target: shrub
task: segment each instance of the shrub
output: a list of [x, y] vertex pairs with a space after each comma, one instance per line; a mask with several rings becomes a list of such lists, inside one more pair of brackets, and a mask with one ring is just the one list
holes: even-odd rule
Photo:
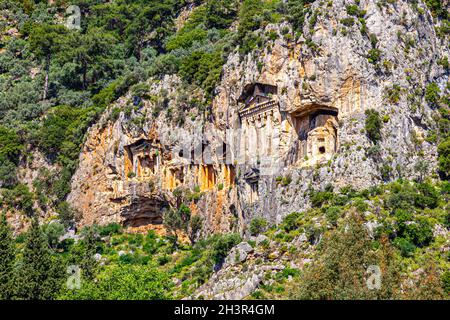
[[353, 26], [354, 22], [354, 19], [350, 17], [349, 18], [345, 18], [340, 20], [341, 23], [346, 26], [349, 27]]
[[444, 292], [448, 295], [450, 295], [450, 270], [449, 272], [448, 270], [444, 272], [441, 277], [443, 285]]
[[72, 224], [75, 217], [76, 212], [71, 206], [68, 202], [64, 201], [59, 203], [56, 209], [56, 211], [58, 214], [59, 219], [64, 226], [68, 227]]
[[427, 219], [423, 217], [419, 217], [416, 221], [405, 226], [403, 230], [400, 231], [405, 237], [407, 239], [419, 247], [423, 247], [429, 245], [433, 239], [433, 231], [431, 223]]
[[213, 239], [213, 247], [212, 258], [215, 263], [220, 263], [226, 256], [231, 248], [241, 242], [241, 238], [238, 234], [232, 233], [230, 234], [220, 235]]
[[311, 205], [314, 207], [320, 207], [325, 204], [327, 203], [334, 198], [334, 196], [333, 192], [327, 191], [311, 191], [309, 195], [310, 197]]
[[16, 164], [18, 163], [18, 158], [21, 153], [23, 149], [23, 146], [20, 141], [18, 135], [14, 131], [4, 127], [0, 125], [0, 159], [7, 159]]
[[450, 138], [448, 138], [442, 142], [438, 145], [438, 162], [439, 170], [443, 177], [445, 178], [449, 178], [450, 176]]
[[29, 216], [33, 215], [33, 195], [30, 191], [27, 185], [23, 184], [19, 184], [12, 189], [5, 189], [2, 193], [3, 197], [3, 201], [9, 208], [19, 210]]
[[65, 231], [64, 225], [55, 221], [54, 222], [44, 225], [41, 227], [43, 232], [47, 237], [50, 247], [54, 248], [58, 245], [59, 239], [64, 233]]
[[359, 14], [359, 7], [356, 5], [347, 5], [346, 8], [347, 13], [350, 15], [354, 16], [358, 16]]
[[157, 241], [156, 240], [156, 234], [154, 230], [149, 230], [146, 236], [143, 247], [144, 252], [148, 253], [149, 254], [155, 254], [159, 246]]
[[421, 183], [417, 185], [418, 190], [421, 194], [415, 198], [415, 206], [423, 209], [425, 208], [429, 208], [433, 209], [437, 207], [439, 205], [440, 195], [437, 189], [432, 185], [428, 183]]
[[401, 87], [397, 84], [393, 84], [392, 86], [386, 89], [386, 98], [390, 103], [395, 104], [399, 102], [400, 100], [400, 95], [402, 91]]
[[381, 56], [381, 50], [375, 48], [368, 50], [368, 54], [367, 56], [369, 63], [373, 64], [377, 64], [380, 60]]
[[122, 232], [122, 228], [120, 224], [114, 222], [112, 223], [107, 224], [109, 225], [99, 227], [99, 235], [103, 237], [106, 236], [110, 236], [115, 234], [119, 234]]
[[450, 229], [450, 212], [448, 212], [445, 217], [444, 221], [444, 225], [449, 229]]
[[266, 219], [262, 217], [257, 217], [253, 219], [252, 219], [250, 223], [250, 234], [254, 236], [259, 234], [265, 231], [267, 227], [268, 224]]
[[281, 182], [283, 186], [285, 186], [289, 185], [292, 181], [292, 177], [289, 175], [288, 175], [284, 177], [283, 178]]
[[158, 258], [157, 260], [159, 265], [162, 266], [166, 264], [170, 261], [170, 257], [167, 255], [163, 255], [159, 257]]
[[328, 221], [331, 225], [336, 226], [338, 218], [341, 216], [342, 212], [341, 208], [336, 206], [332, 206], [328, 208], [327, 208], [325, 213]]
[[203, 219], [202, 217], [198, 215], [195, 215], [191, 217], [189, 224], [189, 236], [191, 243], [194, 243], [196, 238], [198, 234], [202, 229], [203, 223]]
[[378, 111], [371, 109], [369, 109], [365, 111], [366, 116], [365, 125], [366, 134], [369, 139], [374, 143], [376, 144], [377, 142], [381, 140], [381, 134], [382, 122], [380, 118], [380, 115]]
[[301, 216], [301, 214], [297, 212], [293, 212], [295, 213], [288, 214], [288, 215], [284, 217], [283, 222], [283, 226], [284, 230], [288, 232], [297, 228], [298, 228], [298, 220]]

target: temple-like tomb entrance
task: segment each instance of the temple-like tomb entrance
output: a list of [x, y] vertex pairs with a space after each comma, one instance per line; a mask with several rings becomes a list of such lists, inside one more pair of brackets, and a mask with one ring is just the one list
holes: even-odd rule
[[313, 165], [325, 162], [331, 159], [337, 148], [338, 143], [337, 138], [338, 123], [337, 120], [338, 112], [335, 108], [319, 105], [312, 105], [304, 108], [297, 112], [291, 114], [291, 118], [299, 140], [297, 156], [297, 160], [306, 165]]
[[149, 177], [155, 174], [158, 167], [161, 161], [159, 158], [159, 152], [157, 143], [146, 139], [141, 139], [125, 147], [125, 173], [127, 177], [134, 176], [141, 178]]
[[241, 124], [242, 136], [240, 154], [241, 160], [250, 165], [256, 165], [259, 160], [264, 157], [266, 158], [278, 153], [279, 149], [272, 147], [278, 145], [272, 142], [273, 135], [281, 121], [281, 117], [277, 97], [277, 87], [273, 85], [256, 82], [245, 86], [238, 100], [241, 105], [239, 112], [239, 116]]

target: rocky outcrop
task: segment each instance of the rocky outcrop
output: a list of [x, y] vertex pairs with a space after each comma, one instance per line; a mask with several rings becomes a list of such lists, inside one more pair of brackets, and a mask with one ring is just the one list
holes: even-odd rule
[[[424, 139], [429, 129], [434, 129], [433, 110], [424, 102], [423, 92], [418, 90], [433, 81], [443, 88], [449, 77], [437, 62], [443, 55], [443, 45], [436, 36], [431, 16], [421, 1], [416, 7], [405, 1], [381, 7], [375, 1], [361, 0], [358, 8], [365, 11], [364, 24], [347, 14], [345, 0], [335, 0], [324, 9], [318, 2], [312, 4], [311, 11], [317, 18], [313, 25], [307, 15], [302, 37], [297, 42], [284, 35], [288, 24], [270, 25], [260, 33], [276, 32], [279, 37], [275, 40], [266, 39], [264, 50], [252, 52], [243, 58], [237, 51], [229, 55], [211, 107], [204, 112], [186, 102], [198, 94], [195, 90], [188, 92], [177, 76], [166, 76], [163, 80], [149, 79], [147, 94], [141, 98], [131, 93], [117, 102], [90, 131], [80, 159], [79, 168], [74, 176], [69, 201], [83, 213], [80, 224], [103, 223], [119, 221], [126, 225], [159, 224], [164, 210], [182, 201], [189, 204], [193, 213], [204, 216], [203, 234], [233, 230], [244, 231], [253, 216], [263, 216], [275, 223], [287, 214], [309, 208], [308, 190], [332, 185], [337, 189], [349, 185], [359, 190], [397, 177], [414, 178], [420, 174], [414, 170], [418, 161], [426, 161], [429, 173], [436, 170], [436, 146]], [[382, 140], [375, 147], [364, 132], [365, 112], [368, 108], [378, 111], [383, 119]], [[247, 86], [254, 83], [267, 84], [276, 88], [274, 92], [256, 92], [266, 98], [247, 109], [245, 122], [240, 111], [249, 100], [239, 99]], [[377, 62], [368, 58], [375, 48], [378, 55]]]

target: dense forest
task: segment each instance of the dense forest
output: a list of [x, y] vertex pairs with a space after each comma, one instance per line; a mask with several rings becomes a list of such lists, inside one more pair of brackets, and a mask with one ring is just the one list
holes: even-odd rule
[[[63, 239], [67, 229], [73, 227], [77, 213], [66, 200], [86, 133], [113, 101], [131, 91], [137, 108], [146, 94], [142, 82], [150, 78], [158, 80], [169, 74], [179, 75], [187, 92], [199, 92], [196, 98], [186, 102], [193, 108], [208, 111], [228, 55], [236, 49], [242, 56], [264, 47], [263, 37], [277, 38], [276, 32], [263, 35], [257, 31], [271, 23], [289, 22], [294, 28], [285, 30], [284, 38], [295, 39], [301, 37], [304, 24], [313, 25], [315, 17], [309, 9], [310, 0], [114, 0], [80, 0], [76, 3], [81, 10], [80, 29], [69, 28], [63, 24], [73, 13], [65, 11], [72, 2], [63, 0], [0, 0], [0, 211], [0, 299], [174, 299], [188, 296], [203, 284], [241, 238], [238, 234], [215, 235], [199, 241], [178, 240], [176, 229], [184, 229], [187, 234], [198, 221], [190, 218], [189, 208], [180, 206], [166, 222], [171, 234], [164, 238], [150, 231], [147, 235], [126, 233], [119, 224], [86, 227], [78, 232], [78, 241]], [[303, 213], [293, 213], [285, 217], [281, 225], [269, 227], [264, 219], [254, 219], [250, 227], [253, 237], [264, 233], [270, 241], [258, 245], [263, 248], [272, 241], [276, 247], [296, 256], [295, 246], [289, 245], [295, 236], [305, 231], [309, 237], [306, 245], [316, 244], [316, 234], [323, 233], [323, 243], [314, 254], [315, 262], [302, 271], [287, 268], [252, 294], [251, 298], [351, 299], [378, 298], [387, 299], [448, 298], [450, 293], [450, 253], [440, 251], [442, 237], [432, 233], [436, 223], [450, 228], [449, 198], [450, 194], [450, 126], [449, 97], [443, 94], [434, 82], [424, 88], [426, 101], [439, 110], [438, 131], [428, 138], [438, 145], [439, 177], [414, 182], [401, 180], [358, 192], [349, 187], [339, 190], [311, 191], [312, 209]], [[370, 292], [362, 286], [364, 270], [352, 269], [354, 263], [369, 264], [375, 256], [389, 262], [385, 266], [389, 290]], [[19, 167], [33, 160], [38, 151], [52, 167], [42, 167], [30, 187], [18, 180]], [[450, 18], [442, 0], [426, 0], [428, 7], [439, 24], [435, 34], [445, 38], [450, 32]], [[32, 222], [27, 232], [13, 235], [6, 219], [7, 210], [19, 211]], [[373, 237], [366, 237], [358, 222], [363, 215], [371, 215], [375, 211], [383, 216], [382, 225]], [[376, 144], [383, 121], [377, 113], [367, 112], [366, 135]], [[83, 272], [81, 290], [67, 289], [68, 265], [79, 265]], [[400, 290], [402, 277], [419, 265], [425, 265], [422, 278], [408, 289]], [[59, 222], [39, 224], [37, 217], [41, 211], [53, 211]], [[364, 14], [349, 4], [347, 12], [362, 23]], [[178, 16], [187, 8], [195, 8], [182, 24]], [[321, 217], [321, 229], [317, 231], [311, 222], [314, 217]], [[377, 51], [371, 51], [367, 59], [377, 60]], [[343, 212], [353, 212], [351, 217], [344, 218]], [[280, 185], [294, 183], [280, 179]], [[441, 64], [448, 67], [448, 60], [442, 59]], [[308, 45], [315, 46], [311, 39], [306, 39]], [[351, 233], [344, 230], [348, 222]]]

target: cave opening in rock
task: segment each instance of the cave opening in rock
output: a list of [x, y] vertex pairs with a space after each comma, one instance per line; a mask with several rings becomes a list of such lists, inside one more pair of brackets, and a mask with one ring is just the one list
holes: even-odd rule
[[307, 159], [312, 164], [324, 161], [329, 160], [336, 150], [337, 144], [337, 119], [338, 113], [337, 109], [331, 107], [319, 105], [311, 105], [303, 108], [299, 111], [291, 114], [292, 122], [298, 137], [298, 146], [296, 157], [297, 161]]
[[154, 197], [142, 197], [135, 197], [130, 204], [122, 209], [121, 214], [123, 218], [123, 225], [126, 227], [139, 227], [147, 225], [159, 225], [163, 223], [163, 213], [166, 208], [168, 208], [168, 203], [162, 199]]
[[155, 157], [151, 157], [150, 155], [143, 155], [138, 157], [139, 161], [139, 167], [138, 165], [139, 171], [139, 176], [147, 176], [151, 175], [155, 173], [156, 160]]

